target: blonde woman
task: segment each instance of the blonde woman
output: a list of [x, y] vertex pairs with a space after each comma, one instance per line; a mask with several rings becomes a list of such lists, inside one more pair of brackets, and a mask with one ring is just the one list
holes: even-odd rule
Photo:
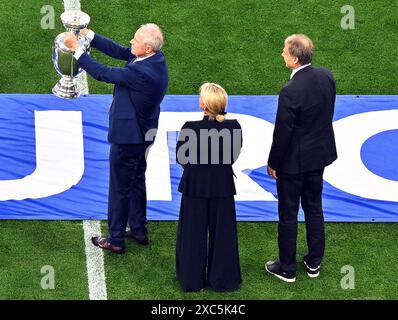
[[176, 246], [176, 275], [184, 291], [199, 291], [209, 286], [216, 291], [232, 291], [239, 288], [241, 281], [234, 197], [236, 193], [232, 165], [240, 153], [242, 142], [241, 127], [237, 120], [226, 119], [227, 93], [220, 85], [212, 83], [204, 83], [200, 89], [200, 107], [204, 113], [203, 120], [186, 122], [181, 129], [177, 145], [177, 160], [184, 170], [178, 189], [182, 194]]

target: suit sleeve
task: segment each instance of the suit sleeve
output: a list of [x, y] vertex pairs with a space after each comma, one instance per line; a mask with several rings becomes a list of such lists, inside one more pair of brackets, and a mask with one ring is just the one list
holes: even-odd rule
[[97, 80], [109, 83], [111, 83], [133, 88], [137, 87], [138, 83], [143, 80], [143, 74], [142, 74], [134, 68], [130, 66], [124, 67], [110, 67], [103, 65], [95, 60], [91, 56], [85, 53], [79, 57], [78, 63], [87, 73]]
[[116, 43], [110, 39], [105, 37], [98, 34], [96, 34], [91, 42], [92, 47], [97, 49], [107, 55], [113, 58], [127, 61], [132, 56], [133, 56], [131, 52], [131, 48], [126, 46], [122, 46]]
[[235, 163], [239, 156], [240, 155], [243, 142], [243, 134], [242, 129], [240, 124], [236, 120], [237, 126], [234, 130], [238, 130], [236, 136], [234, 132], [233, 135], [234, 138], [233, 140], [232, 153], [232, 163]]
[[279, 96], [278, 106], [274, 130], [273, 135], [273, 140], [268, 160], [268, 166], [275, 170], [279, 170], [288, 148], [292, 136], [297, 110], [291, 98], [288, 93], [285, 87], [281, 92]]

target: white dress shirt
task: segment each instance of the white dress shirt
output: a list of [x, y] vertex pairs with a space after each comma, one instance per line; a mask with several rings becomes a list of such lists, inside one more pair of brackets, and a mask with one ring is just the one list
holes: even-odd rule
[[[74, 56], [77, 61], [80, 57], [85, 51], [82, 47], [80, 47], [75, 51]], [[89, 30], [89, 31], [86, 36], [86, 37], [90, 42], [94, 39], [95, 33], [91, 30]]]
[[156, 52], [152, 52], [150, 55], [143, 57], [136, 57], [136, 58], [133, 62], [133, 63], [141, 61], [146, 59], [156, 54]]
[[290, 76], [290, 79], [292, 79], [295, 74], [300, 70], [306, 67], [311, 65], [311, 63], [307, 64], [306, 64], [299, 67], [293, 70]]

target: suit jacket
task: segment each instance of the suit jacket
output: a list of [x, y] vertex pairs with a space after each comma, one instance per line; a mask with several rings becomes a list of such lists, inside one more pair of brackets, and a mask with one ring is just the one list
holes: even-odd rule
[[275, 170], [289, 174], [295, 174], [320, 169], [332, 163], [337, 157], [335, 141], [332, 123], [336, 92], [335, 81], [331, 72], [327, 69], [308, 66], [298, 71], [293, 77], [283, 88], [280, 93], [271, 149], [268, 160], [268, 165]]
[[176, 150], [177, 157], [177, 161], [184, 169], [178, 190], [185, 195], [193, 197], [211, 198], [232, 196], [236, 194], [232, 165], [236, 160], [240, 154], [242, 143], [242, 136], [241, 127], [237, 120], [227, 120], [220, 122], [205, 117], [200, 121], [191, 121], [185, 123], [180, 132]]
[[127, 61], [125, 67], [108, 67], [101, 64], [96, 61], [89, 55], [85, 53], [79, 58], [78, 63], [84, 70], [97, 80], [115, 84], [112, 103], [109, 112], [109, 124], [108, 141], [117, 144], [137, 144], [145, 142], [145, 135], [149, 129], [157, 129], [160, 112], [160, 104], [164, 97], [168, 86], [168, 70], [165, 58], [162, 52], [158, 52], [154, 55], [142, 61], [134, 62], [136, 56], [131, 53], [131, 48], [122, 46], [100, 35], [96, 34], [91, 43], [91, 46], [114, 58]]

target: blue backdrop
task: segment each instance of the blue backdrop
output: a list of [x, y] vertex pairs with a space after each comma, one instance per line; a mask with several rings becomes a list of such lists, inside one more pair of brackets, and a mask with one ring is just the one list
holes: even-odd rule
[[[108, 160], [109, 147], [106, 140], [108, 119], [107, 113], [112, 97], [108, 95], [92, 95], [73, 100], [63, 100], [51, 95], [1, 94], [0, 99], [0, 190], [3, 194], [0, 201], [0, 219], [58, 219], [62, 220], [81, 219], [106, 219], [107, 211]], [[11, 180], [19, 181], [35, 172], [37, 164], [36, 153], [38, 134], [36, 130], [35, 118], [37, 112], [53, 110], [81, 112], [84, 158], [84, 167], [81, 178], [69, 188], [59, 193], [37, 198], [29, 198], [29, 194], [34, 194], [34, 190], [16, 190], [14, 194], [26, 192], [27, 198], [19, 199], [13, 196], [13, 192], [8, 193]], [[398, 221], [398, 199], [391, 195], [385, 198], [379, 195], [363, 197], [363, 193], [355, 191], [355, 180], [350, 188], [340, 188], [338, 182], [334, 183], [332, 175], [329, 182], [325, 177], [323, 200], [326, 221], [366, 221], [389, 222]], [[370, 135], [360, 147], [360, 157], [369, 174], [376, 177], [387, 186], [398, 187], [398, 117], [396, 117], [396, 127]], [[337, 96], [334, 123], [355, 115], [368, 114], [362, 121], [361, 128], [366, 131], [367, 126], [371, 127], [373, 111], [398, 110], [398, 96]], [[265, 174], [265, 164], [263, 166], [244, 171], [248, 176], [263, 189], [275, 197], [274, 201], [237, 200], [238, 220], [255, 221], [277, 221], [277, 204], [275, 182]], [[230, 96], [228, 113], [247, 115], [267, 121], [271, 126], [274, 122], [277, 104], [277, 96]], [[149, 200], [148, 205], [148, 219], [153, 220], [178, 220], [180, 194], [176, 191], [182, 171], [178, 165], [170, 161], [171, 200]], [[198, 112], [198, 96], [178, 96], [168, 95], [161, 106], [162, 112]], [[168, 132], [168, 140], [170, 160], [173, 154], [175, 146], [176, 129]], [[358, 132], [353, 121], [352, 132], [340, 132], [340, 135], [355, 136]], [[266, 161], [268, 155], [265, 150], [257, 150]], [[244, 141], [244, 144], [256, 144], [256, 141]], [[63, 148], [63, 141], [59, 141], [59, 148]], [[68, 176], [68, 168], [59, 168], [65, 171]], [[271, 141], [272, 137], [266, 136], [267, 141]], [[389, 117], [395, 117], [394, 113], [390, 113]]]

